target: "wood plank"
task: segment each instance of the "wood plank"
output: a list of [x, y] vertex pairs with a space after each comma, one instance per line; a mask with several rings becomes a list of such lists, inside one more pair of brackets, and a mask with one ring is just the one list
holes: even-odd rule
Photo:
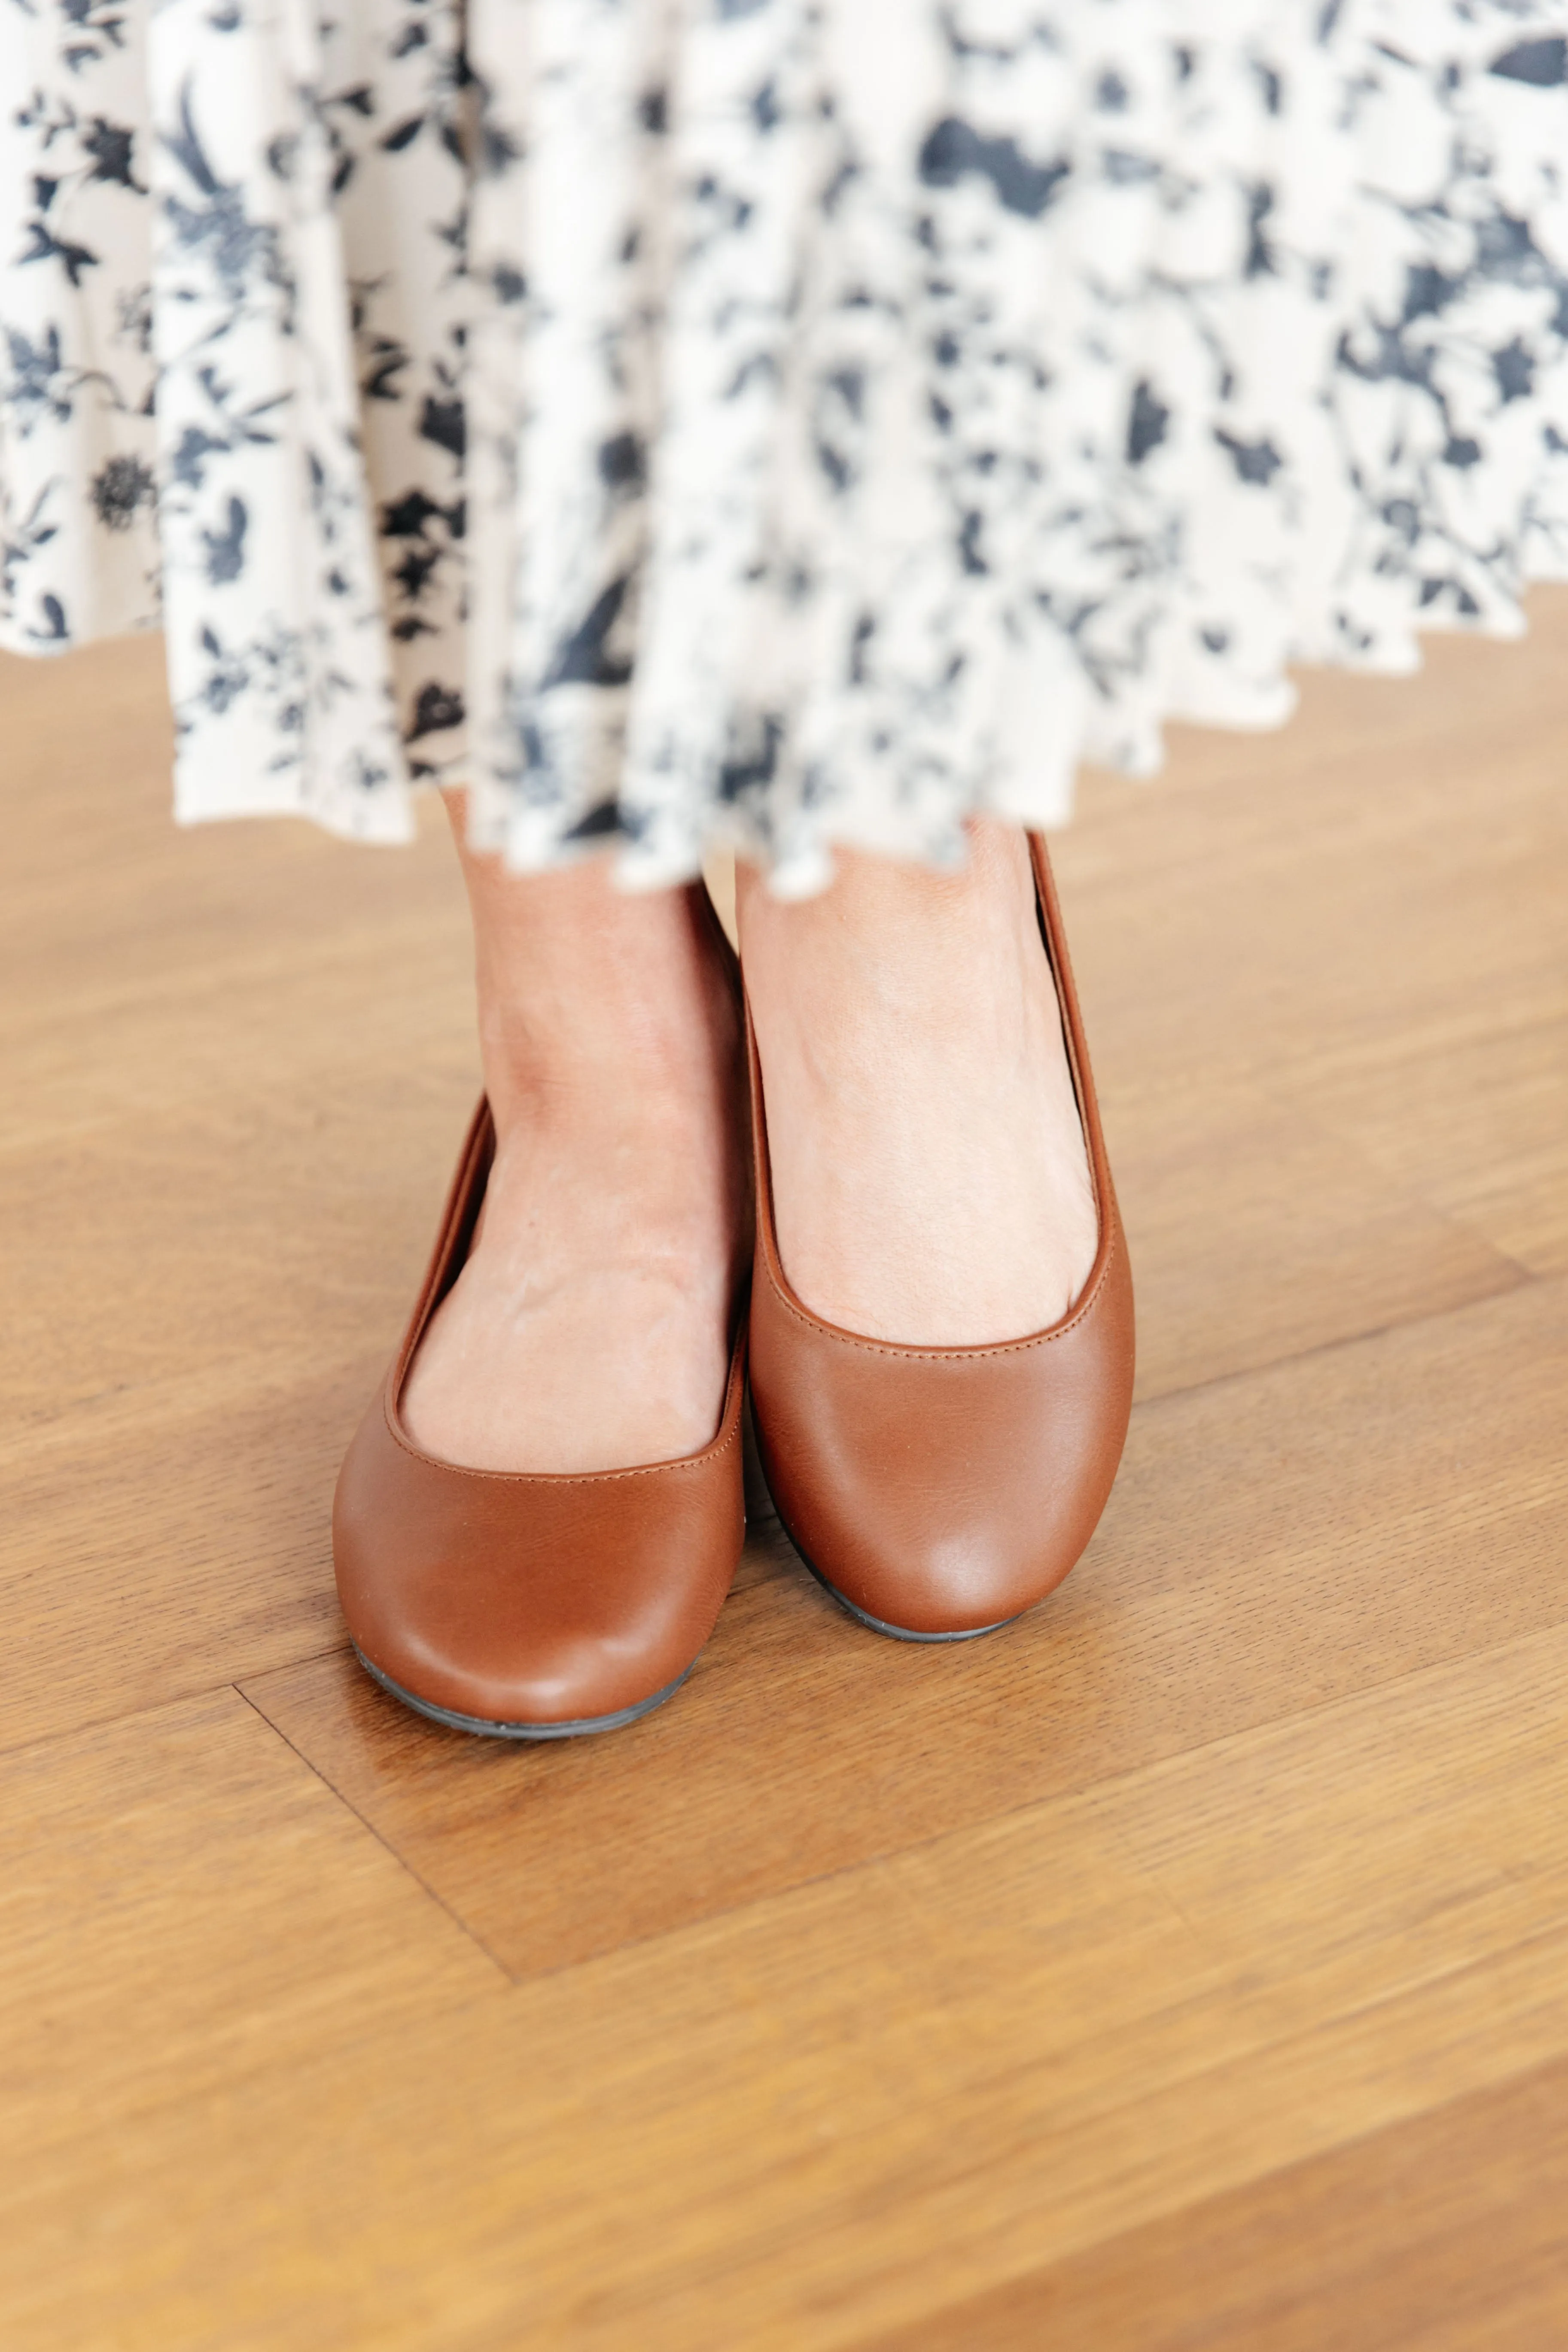
[[[1319, 674], [1304, 679], [1301, 717], [1278, 740], [1175, 730], [1171, 769], [1156, 789], [1099, 777], [1087, 784], [1078, 822], [1054, 844], [1139, 1276], [1143, 1335], [1141, 1394], [1231, 1371], [1343, 1330], [1456, 1302], [1507, 1279], [1501, 1258], [1545, 1274], [1568, 1267], [1568, 590], [1532, 600], [1533, 635], [1507, 648], [1454, 639], [1435, 644], [1419, 693], [1404, 682]], [[1467, 1234], [1497, 1255], [1469, 1258]]]
[[[171, 2074], [130, 2136], [92, 2127], [38, 2147], [0, 2186], [13, 2258], [0, 2284], [0, 2325], [30, 2352], [99, 2340], [110, 2309], [122, 2352], [181, 2352], [220, 2337], [228, 2351], [502, 2352], [522, 2341], [586, 2352], [796, 2352], [851, 2346], [1160, 2217], [1568, 2056], [1568, 1628], [1558, 1628], [1022, 1811], [489, 2001], [357, 2034], [192, 2097]], [[95, 2219], [59, 2261], [73, 2217]]]
[[1568, 2064], [1556, 2063], [1501, 2086], [1482, 2091], [1132, 2231], [857, 2348], [857, 2352], [1540, 2352], [1568, 2338]]
[[1150, 1076], [1194, 1086], [1212, 1075], [1279, 1087], [1282, 1074], [1339, 1073], [1379, 1059], [1396, 1037], [1408, 1054], [1447, 1055], [1464, 1041], [1562, 1017], [1564, 1011], [1563, 879], [1568, 871], [1568, 589], [1533, 598], [1531, 637], [1508, 646], [1439, 640], [1421, 684], [1330, 675], [1305, 679], [1301, 717], [1279, 739], [1184, 735], [1167, 775], [1153, 786], [1096, 777], [1054, 850], [1098, 1067], [1108, 1087]]
[[460, 1101], [477, 1073], [466, 905], [439, 811], [426, 800], [420, 840], [405, 851], [378, 853], [331, 839], [304, 824], [268, 821], [176, 829], [171, 821], [170, 743], [157, 640], [116, 640], [52, 665], [0, 658], [0, 741], [5, 745], [6, 920], [0, 936], [0, 1055], [6, 1080], [0, 1151], [19, 1151], [126, 1113], [200, 1111], [216, 1092], [234, 1096], [230, 1116], [243, 1118], [248, 1097], [274, 1087], [291, 1096], [306, 1120], [342, 1081], [373, 1069], [420, 1088], [461, 1071]]
[[339, 1643], [326, 1519], [338, 1458], [401, 1325], [477, 1083], [466, 911], [439, 814], [413, 852], [379, 857], [288, 824], [174, 830], [169, 817], [168, 729], [158, 643], [126, 639], [54, 666], [0, 661], [0, 728], [7, 804], [6, 920], [0, 936], [0, 1252], [7, 1313], [0, 1328], [0, 1589], [9, 1624], [0, 1747], [149, 1706]]
[[316, 1096], [229, 1089], [184, 1111], [100, 1120], [49, 1147], [0, 1156], [0, 1224], [31, 1242], [7, 1266], [7, 1321], [0, 1339], [0, 1397], [23, 1426], [43, 1430], [86, 1399], [138, 1392], [154, 1412], [161, 1390], [242, 1367], [292, 1369], [303, 1386], [321, 1365], [390, 1353], [428, 1250], [429, 1196], [444, 1180], [447, 1141], [473, 1107], [470, 1085], [426, 1075], [395, 1091], [384, 1072], [346, 1071]]
[[[1514, 1029], [1497, 1027], [1479, 1036], [1457, 1039], [1447, 1052], [1408, 1054], [1392, 1038], [1384, 1056], [1352, 1071], [1302, 1080], [1294, 1091], [1320, 1123], [1399, 1184], [1418, 1193], [1518, 1264], [1542, 1275], [1568, 1271], [1568, 920], [1563, 920], [1563, 1013]], [[1562, 904], [1568, 907], [1568, 872], [1565, 868]]]
[[368, 1366], [357, 1361], [304, 1380], [292, 1366], [285, 1374], [213, 1382], [198, 1375], [169, 1395], [84, 1404], [37, 1444], [35, 1458], [9, 1461], [0, 1483], [6, 1519], [0, 1591], [6, 1628], [0, 1747], [13, 1747], [81, 1725], [107, 1722], [175, 1695], [210, 1691], [226, 1672], [279, 1664], [335, 1648], [343, 1639], [332, 1586], [327, 1519], [342, 1437], [360, 1410]]
[[[1479, 1233], [1433, 1206], [1423, 1167], [1384, 1171], [1346, 1134], [1255, 1083], [1209, 1081], [1191, 1089], [1144, 1081], [1105, 1094], [1102, 1109], [1135, 1278], [1138, 1331], [1137, 1397], [1147, 1398], [1267, 1365], [1356, 1334], [1444, 1311], [1512, 1287], [1521, 1277], [1518, 1265]], [[1511, 1202], [1517, 1192], [1519, 1161], [1510, 1158], [1500, 1175]]]
[[17, 724], [11, 699], [20, 665], [0, 666], [0, 740], [19, 738], [36, 770], [7, 793], [7, 919], [0, 937], [0, 1052], [7, 1079], [0, 1150], [14, 1150], [122, 1112], [199, 1107], [216, 1090], [244, 1096], [276, 1085], [309, 1097], [347, 1069], [402, 1067], [416, 1085], [460, 1062], [467, 1087], [477, 1068], [466, 906], [440, 813], [426, 802], [421, 839], [406, 851], [377, 853], [332, 840], [300, 823], [242, 823], [177, 831], [170, 822], [167, 743], [144, 695], [120, 710], [113, 645], [84, 656], [79, 704], [55, 706], [32, 739]]
[[172, 739], [159, 639], [106, 641], [56, 663], [0, 657], [0, 784], [5, 804], [8, 920], [0, 947], [7, 979], [36, 973], [35, 1003], [77, 982], [124, 976], [141, 956], [163, 964], [181, 959], [195, 973], [235, 949], [236, 934], [294, 951], [309, 944], [335, 912], [341, 926], [401, 908], [448, 913], [459, 945], [465, 926], [461, 895], [441, 837], [445, 824], [432, 801], [424, 803], [429, 838], [409, 851], [377, 851], [331, 839], [301, 820], [241, 820], [177, 830], [172, 813]]
[[168, 1700], [340, 1643], [327, 1522], [341, 1454], [395, 1342], [428, 1244], [428, 1222], [471, 1091], [467, 1078], [439, 1072], [397, 1086], [380, 1069], [348, 1069], [317, 1096], [216, 1091], [198, 1109], [100, 1120], [34, 1150], [0, 1156], [0, 1227], [26, 1246], [6, 1253], [7, 1318], [0, 1328], [0, 1387], [8, 1425], [0, 1444], [0, 1594], [13, 1637], [5, 1654], [0, 1746]]
[[254, 2075], [310, 2057], [348, 2031], [386, 2030], [461, 2001], [493, 2000], [505, 1979], [476, 1944], [232, 1689], [13, 1754], [0, 1763], [0, 1933], [5, 1962], [5, 2096], [0, 2103], [0, 2169], [16, 2182], [51, 2143], [121, 2134], [174, 2093], [196, 2104], [228, 2095]]
[[[72, 1138], [116, 1118], [198, 1112], [222, 1095], [232, 1098], [231, 1118], [265, 1099], [291, 1128], [331, 1107], [344, 1084], [363, 1088], [375, 1076], [390, 1097], [400, 1081], [426, 1097], [441, 1088], [436, 1118], [460, 1102], [459, 1136], [479, 1082], [467, 953], [436, 952], [423, 921], [334, 925], [326, 911], [308, 955], [284, 940], [252, 950], [237, 944], [191, 961], [146, 954], [142, 971], [101, 971], [89, 984], [82, 965], [43, 1002], [35, 981], [12, 992], [13, 1019], [0, 1025], [0, 1058], [9, 1088], [0, 1156], [59, 1150]], [[445, 1160], [456, 1157], [448, 1138], [437, 1132], [431, 1141]], [[80, 893], [91, 906], [97, 877], [88, 877]], [[166, 910], [171, 926], [181, 919], [174, 893]], [[361, 1145], [366, 1155], [377, 1146], [374, 1134]]]
[[[1568, 624], [1568, 583], [1536, 583], [1523, 599], [1526, 630], [1511, 641], [1436, 627], [1420, 639], [1421, 667], [1415, 675], [1387, 676], [1329, 667], [1301, 666], [1292, 675], [1299, 700], [1295, 714], [1283, 728], [1258, 731], [1175, 724], [1165, 729], [1167, 763], [1158, 778], [1137, 781], [1131, 789], [1142, 793], [1200, 774], [1222, 789], [1254, 793], [1264, 774], [1292, 785], [1302, 779], [1363, 762], [1366, 775], [1380, 783], [1431, 744], [1466, 739], [1485, 742], [1509, 715], [1536, 709], [1548, 717], [1563, 707], [1561, 648]], [[1089, 770], [1091, 786], [1109, 780], [1103, 771]], [[1563, 749], [1546, 735], [1542, 751]]]
[[1478, 1307], [1136, 1409], [1125, 1468], [1089, 1553], [1050, 1604], [985, 1643], [931, 1650], [887, 1643], [850, 1623], [797, 1567], [776, 1528], [758, 1535], [755, 1580], [732, 1598], [690, 1683], [673, 1704], [616, 1738], [521, 1753], [429, 1729], [337, 1656], [247, 1680], [258, 1706], [520, 1976], [555, 1969], [1039, 1801], [1568, 1617], [1562, 1566], [1568, 1536], [1568, 1285], [1531, 1285]]

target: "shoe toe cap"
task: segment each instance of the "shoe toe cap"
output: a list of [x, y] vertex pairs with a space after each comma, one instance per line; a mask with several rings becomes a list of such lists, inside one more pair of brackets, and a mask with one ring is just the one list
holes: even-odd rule
[[785, 1526], [816, 1574], [860, 1612], [892, 1630], [939, 1638], [987, 1630], [1037, 1604], [1068, 1573], [1091, 1537], [1114, 1478], [1130, 1412], [1132, 1364], [1130, 1302], [1112, 1297], [1110, 1313], [1087, 1313], [1057, 1339], [966, 1351], [870, 1349], [834, 1333], [807, 1335], [773, 1315], [753, 1324], [753, 1388], [759, 1439], [770, 1487]]
[[522, 1731], [591, 1726], [633, 1712], [678, 1681], [689, 1662], [684, 1626], [669, 1622], [675, 1612], [625, 1607], [613, 1629], [601, 1622], [602, 1612], [543, 1611], [538, 1604], [537, 1580], [521, 1574], [518, 1584], [535, 1595], [528, 1612], [497, 1603], [493, 1593], [471, 1596], [474, 1605], [465, 1609], [458, 1580], [432, 1576], [425, 1591], [404, 1587], [395, 1611], [384, 1607], [354, 1631], [356, 1648], [379, 1678], [418, 1706], [473, 1724]]
[[333, 1509], [333, 1540], [340, 1602], [356, 1650], [377, 1675], [416, 1704], [479, 1726], [547, 1730], [622, 1717], [661, 1695], [685, 1674], [711, 1630], [734, 1569], [742, 1532], [738, 1463], [713, 1457], [595, 1478], [510, 1476], [461, 1471], [404, 1447], [374, 1409], [345, 1459]]

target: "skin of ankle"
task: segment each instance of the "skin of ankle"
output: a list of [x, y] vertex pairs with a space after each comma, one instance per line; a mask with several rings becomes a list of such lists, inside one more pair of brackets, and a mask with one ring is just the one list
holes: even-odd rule
[[462, 807], [448, 801], [473, 917], [480, 1055], [497, 1133], [496, 1157], [468, 1259], [427, 1329], [405, 1389], [404, 1417], [415, 1441], [443, 1458], [486, 1469], [593, 1471], [679, 1456], [706, 1443], [717, 1423], [728, 1356], [731, 1304], [750, 1248], [750, 1182], [742, 1123], [741, 1024], [717, 933], [695, 889], [630, 895], [616, 888], [605, 856], [542, 876], [519, 877], [466, 848]]
[[605, 854], [538, 876], [514, 876], [496, 857], [474, 856], [464, 841], [461, 795], [447, 795], [473, 921], [477, 1007], [482, 1065], [498, 1130], [504, 1130], [524, 1108], [535, 1116], [558, 1097], [577, 1105], [595, 1099], [608, 1112], [634, 1120], [720, 1098], [727, 1091], [728, 1066], [739, 1036], [732, 995], [697, 887], [634, 894], [616, 889]]

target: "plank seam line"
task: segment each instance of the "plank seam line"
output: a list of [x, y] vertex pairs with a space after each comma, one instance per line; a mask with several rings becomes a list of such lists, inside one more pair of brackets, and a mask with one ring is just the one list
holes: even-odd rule
[[[167, 1709], [216, 1696], [225, 1690], [234, 1689], [251, 1705], [247, 1695], [231, 1675], [215, 1683], [177, 1689], [155, 1698], [109, 1714], [83, 1717], [51, 1730], [42, 1731], [11, 1743], [0, 1738], [0, 1764], [65, 1738], [110, 1730]], [[341, 1645], [256, 1669], [255, 1680], [352, 1654], [352, 1645], [345, 1640]]]
[[517, 1979], [486, 1943], [414, 1865], [274, 1720], [260, 1706], [239, 1683], [226, 1684], [272, 1732], [395, 1861], [402, 1871], [432, 1900], [496, 1969], [509, 1987], [516, 1985]]
[[1500, 1250], [1496, 1254], [1518, 1277], [1461, 1304], [1393, 1318], [1381, 1324], [1324, 1340], [1252, 1365], [1171, 1387], [1135, 1401], [1134, 1414], [1145, 1412], [1175, 1399], [1195, 1395], [1237, 1382], [1260, 1379], [1279, 1369], [1309, 1362], [1316, 1358], [1358, 1347], [1363, 1343], [1481, 1309], [1525, 1289], [1568, 1282], [1568, 1276], [1523, 1268]]
[[[1377, 1150], [1342, 1128], [1310, 1103], [1310, 1081], [1306, 1097], [1298, 1096], [1288, 1083], [1281, 1087], [1273, 1073], [1260, 1073], [1255, 1082], [1259, 1093], [1284, 1116], [1300, 1118], [1342, 1154], [1349, 1150], [1381, 1181], [1405, 1194], [1451, 1232], [1484, 1248], [1523, 1280], [1540, 1279], [1536, 1270], [1527, 1265], [1504, 1248], [1468, 1216], [1430, 1197], [1410, 1178], [1384, 1161]], [[1511, 1035], [1558, 1025], [1559, 1014], [1542, 1019], [1537, 1015], [1503, 1031], [1504, 1035]], [[1498, 1034], [1494, 1026], [1486, 1032], [1489, 1041]]]
[[[1301, 1708], [1234, 1729], [1100, 1777], [1069, 1783], [1044, 1796], [987, 1812], [981, 1819], [885, 1848], [742, 1901], [704, 1911], [675, 1926], [632, 1937], [547, 1967], [517, 1971], [511, 1980], [520, 1986], [543, 1981], [630, 1953], [639, 1952], [719, 1922], [739, 1918], [747, 1912], [927, 1851], [956, 1836], [970, 1835], [1036, 1811], [1099, 1796], [1141, 1777], [1180, 1766], [1238, 1740], [1306, 1723], [1336, 1708], [1395, 1690], [1403, 1684], [1485, 1660], [1568, 1630], [1568, 1617], [1511, 1635], [1502, 1641], [1407, 1670], [1385, 1680], [1341, 1693]], [[1507, 1949], [1523, 1948], [1536, 1937], [1527, 1937]], [[1548, 1932], [1560, 1932], [1565, 1921], [1560, 1921]], [[1388, 1996], [1380, 1996], [1366, 2007], [1375, 2007]]]
[[920, 2313], [916, 2320], [840, 2342], [834, 2352], [898, 2352], [914, 2325], [959, 2315], [1003, 2292], [1048, 2281], [1055, 2272], [1082, 2256], [1103, 2253], [1160, 2224], [1202, 2214], [1206, 2209], [1325, 2161], [1333, 2161], [1415, 2126], [1441, 2118], [1474, 2100], [1512, 2091], [1563, 2066], [1563, 2055], [1530, 2059], [1482, 2084], [1461, 2088], [1402, 2116], [1369, 2125], [1321, 2147], [1268, 2164], [1241, 2181], [1163, 2208], [1128, 2225], [1076, 2242], [1049, 2262], [1000, 2273], [985, 2286]]

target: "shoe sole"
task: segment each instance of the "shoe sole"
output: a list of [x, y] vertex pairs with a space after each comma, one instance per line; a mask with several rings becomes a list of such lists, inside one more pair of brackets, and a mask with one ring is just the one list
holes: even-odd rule
[[1017, 1621], [1023, 1612], [982, 1626], [936, 1632], [910, 1630], [879, 1619], [859, 1607], [821, 1573], [796, 1544], [795, 1548], [811, 1576], [839, 1606], [866, 1627], [885, 1637], [909, 1643], [939, 1644], [968, 1642], [1000, 1631]]
[[692, 1673], [695, 1661], [668, 1684], [643, 1701], [602, 1716], [547, 1723], [508, 1722], [466, 1715], [421, 1697], [404, 1687], [369, 1660], [355, 1644], [355, 1654], [364, 1670], [378, 1685], [410, 1710], [444, 1727], [480, 1737], [527, 1742], [540, 1742], [613, 1731], [637, 1722], [670, 1698]]

